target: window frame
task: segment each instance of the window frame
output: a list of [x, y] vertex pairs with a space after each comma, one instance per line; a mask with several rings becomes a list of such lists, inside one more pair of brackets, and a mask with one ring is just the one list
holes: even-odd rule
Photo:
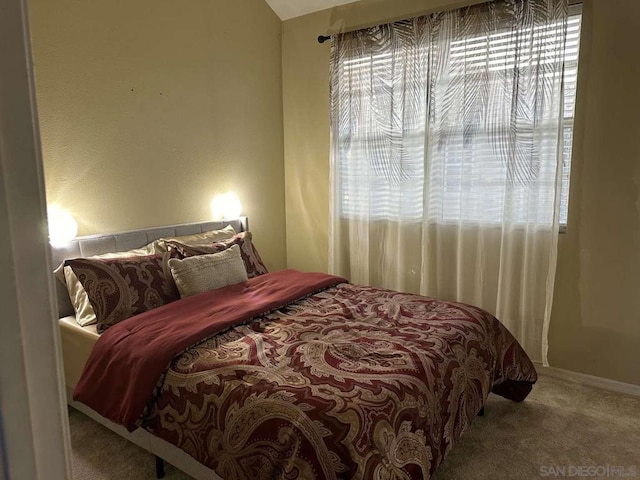
[[[575, 131], [575, 111], [578, 83], [580, 43], [583, 17], [582, 10], [582, 3], [574, 3], [569, 6], [568, 19], [579, 17], [577, 51], [575, 58], [565, 63], [563, 85], [567, 84], [567, 71], [575, 71], [572, 82], [573, 86], [571, 103], [572, 107], [568, 113], [565, 105], [568, 99], [565, 88], [561, 105], [563, 115], [561, 128], [562, 132], [563, 152], [561, 169], [567, 169], [566, 177], [563, 173], [560, 203], [560, 220], [559, 231], [563, 234], [567, 232], [569, 209], [570, 180], [573, 151], [573, 142]], [[500, 222], [490, 221], [480, 221], [457, 219], [430, 219], [423, 209], [420, 214], [400, 216], [399, 220], [403, 222], [421, 222], [445, 224], [462, 224], [470, 227], [476, 225], [491, 226], [491, 224], [500, 225]], [[349, 194], [345, 189], [342, 180], [341, 166], [337, 166], [337, 177], [339, 183], [337, 201], [338, 214], [340, 218], [357, 218], [359, 214], [357, 211], [345, 212], [345, 199]], [[337, 149], [341, 150], [345, 144], [350, 143], [354, 140], [354, 136], [347, 134], [337, 138]], [[410, 135], [420, 137], [429, 134], [423, 126], [423, 129], [414, 129]], [[349, 59], [344, 64], [356, 65], [361, 59]], [[374, 217], [373, 220], [379, 220], [390, 221], [383, 214], [380, 218]], [[366, 135], [355, 135], [356, 141], [361, 141]], [[566, 144], [567, 137], [570, 141], [567, 149]], [[563, 197], [565, 206], [563, 212]]]

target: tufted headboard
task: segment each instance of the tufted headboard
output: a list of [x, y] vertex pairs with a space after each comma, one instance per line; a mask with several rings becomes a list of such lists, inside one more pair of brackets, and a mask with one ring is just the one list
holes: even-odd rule
[[[55, 268], [66, 259], [90, 256], [113, 252], [125, 251], [142, 247], [160, 238], [180, 236], [194, 234], [223, 228], [230, 224], [237, 232], [248, 231], [248, 217], [239, 217], [239, 219], [182, 224], [128, 231], [116, 233], [91, 235], [78, 237], [63, 247], [52, 247], [52, 264]], [[65, 285], [56, 278], [55, 282], [58, 308], [60, 317], [73, 315], [74, 311]]]

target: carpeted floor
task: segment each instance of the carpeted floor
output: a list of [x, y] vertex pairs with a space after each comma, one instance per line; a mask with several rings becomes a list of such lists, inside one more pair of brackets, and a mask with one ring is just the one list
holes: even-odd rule
[[[622, 395], [542, 376], [525, 403], [516, 404], [491, 395], [487, 405], [485, 417], [477, 417], [471, 428], [454, 447], [433, 478], [437, 480], [528, 480], [544, 478], [587, 478], [591, 479], [614, 478], [640, 479], [640, 398]], [[84, 480], [111, 479], [155, 479], [154, 457], [101, 426], [77, 411], [70, 409], [71, 439], [73, 450], [74, 478]], [[166, 480], [174, 480], [191, 478], [167, 464]]]

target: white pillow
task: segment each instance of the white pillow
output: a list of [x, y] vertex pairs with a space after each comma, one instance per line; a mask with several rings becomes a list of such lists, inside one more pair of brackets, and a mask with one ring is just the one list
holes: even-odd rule
[[207, 291], [242, 282], [248, 279], [244, 264], [240, 254], [240, 248], [235, 245], [219, 253], [195, 256], [182, 259], [170, 259], [168, 263], [173, 277], [181, 297], [184, 298]]
[[145, 248], [150, 248], [155, 253], [165, 253], [167, 250], [166, 241], [177, 241], [189, 245], [195, 245], [211, 243], [232, 238], [236, 235], [236, 232], [232, 226], [228, 225], [222, 229], [209, 231], [190, 235], [168, 238], [161, 238], [147, 245]]

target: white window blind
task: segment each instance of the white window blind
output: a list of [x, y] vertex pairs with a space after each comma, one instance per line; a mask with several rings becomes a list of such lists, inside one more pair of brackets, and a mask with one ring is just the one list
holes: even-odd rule
[[[479, 125], [477, 131], [450, 119], [440, 105], [429, 104], [427, 89], [417, 98], [406, 99], [401, 88], [389, 95], [391, 77], [395, 87], [403, 82], [428, 82], [429, 65], [411, 70], [413, 78], [397, 77], [408, 71], [402, 68], [402, 62], [429, 57], [411, 52], [385, 52], [383, 48], [379, 53], [348, 57], [339, 66], [336, 88], [351, 92], [349, 104], [341, 106], [342, 116], [337, 122], [337, 173], [340, 216], [417, 220], [486, 223], [501, 222], [507, 210], [512, 221], [550, 223], [556, 182], [555, 165], [547, 162], [534, 163], [520, 171], [512, 171], [497, 153], [501, 145], [500, 132], [513, 126], [508, 124]], [[524, 33], [514, 40], [511, 32], [499, 32], [489, 35], [466, 38], [446, 45], [453, 65], [459, 57], [465, 69], [452, 68], [442, 81], [449, 82], [456, 76], [474, 75], [478, 70], [487, 71], [487, 89], [500, 88], [491, 72], [513, 68], [517, 58], [517, 68], [529, 68], [555, 59], [548, 43], [557, 38], [557, 25], [547, 25]], [[572, 8], [568, 22], [564, 71], [563, 155], [560, 209], [560, 225], [566, 225], [567, 217], [581, 13], [578, 5]], [[515, 126], [523, 139], [533, 139], [541, 154], [556, 155], [557, 119], [543, 117], [535, 125], [524, 122]], [[402, 121], [381, 121], [380, 112], [398, 115], [396, 102], [405, 102]], [[531, 195], [528, 185], [536, 181], [536, 195], [542, 196], [539, 209], [531, 208]], [[375, 106], [376, 116], [366, 114], [370, 106]], [[425, 145], [429, 146], [429, 154], [425, 156]]]

